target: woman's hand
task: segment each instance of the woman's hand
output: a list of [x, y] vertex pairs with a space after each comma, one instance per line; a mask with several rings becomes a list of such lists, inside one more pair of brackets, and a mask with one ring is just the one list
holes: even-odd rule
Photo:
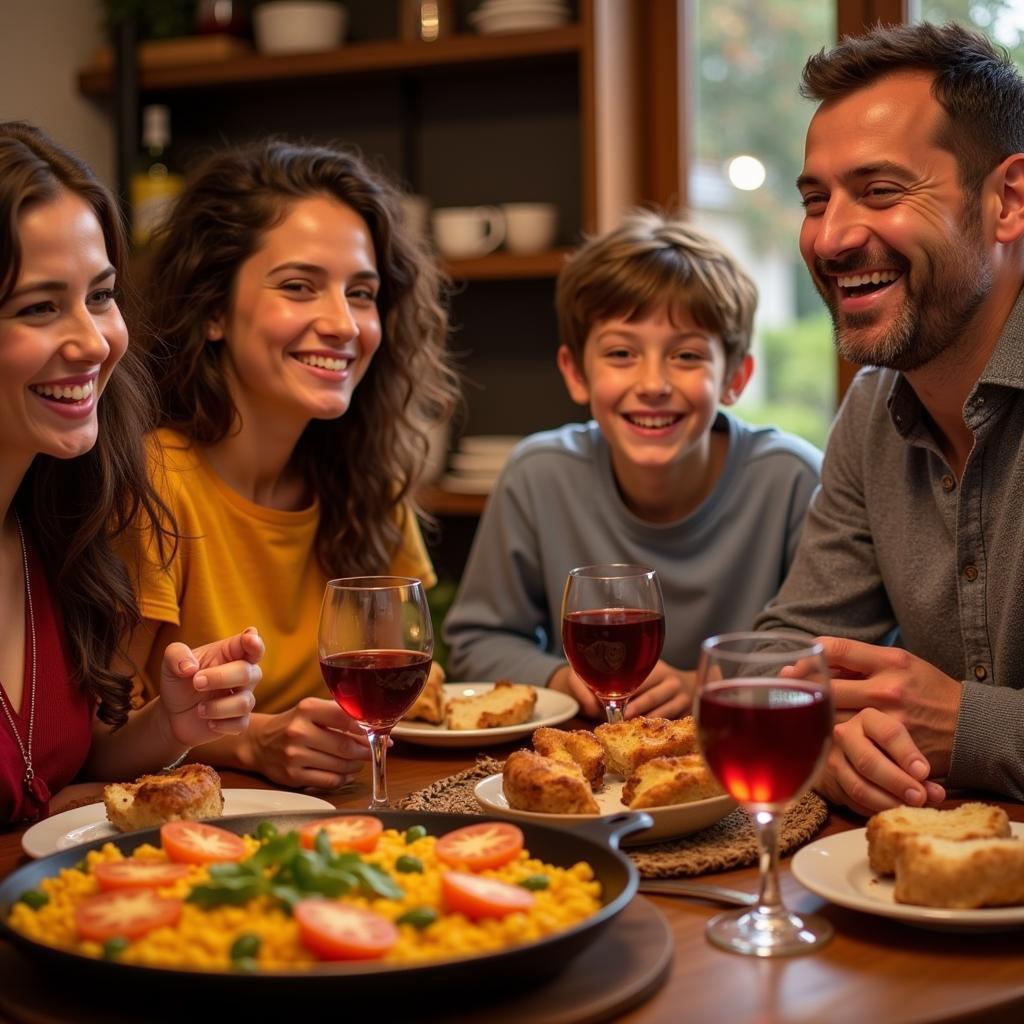
[[264, 654], [264, 644], [255, 627], [250, 627], [242, 633], [192, 649], [182, 642], [173, 642], [164, 651], [160, 680], [161, 705], [175, 740], [188, 748], [197, 746], [224, 735], [238, 734], [249, 727], [251, 711], [256, 701], [252, 692], [262, 676], [258, 663]]
[[[676, 718], [687, 712], [691, 706], [695, 677], [695, 672], [678, 670], [660, 659], [650, 674], [626, 704], [625, 718], [629, 719], [642, 715]], [[572, 695], [580, 705], [582, 715], [605, 720], [604, 706], [571, 667], [566, 665], [554, 673], [548, 680], [548, 688]]]
[[366, 736], [349, 716], [332, 700], [308, 697], [301, 700], [289, 711], [273, 715], [255, 715], [251, 729], [240, 740], [238, 755], [243, 767], [261, 773], [274, 782], [288, 787], [322, 791], [334, 791], [351, 782], [371, 756]]

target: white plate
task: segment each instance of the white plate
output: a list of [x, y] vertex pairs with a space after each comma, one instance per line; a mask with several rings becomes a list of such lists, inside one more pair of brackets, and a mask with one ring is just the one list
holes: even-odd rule
[[[518, 725], [474, 730], [450, 730], [445, 726], [419, 721], [401, 721], [391, 732], [391, 736], [428, 746], [451, 747], [477, 747], [513, 741], [531, 734], [537, 727], [557, 725], [575, 716], [579, 710], [579, 704], [569, 695], [542, 687], [536, 687], [537, 699], [532, 718]], [[474, 696], [492, 690], [494, 683], [444, 683], [445, 698]]]
[[461, 437], [458, 444], [459, 450], [472, 453], [500, 453], [506, 456], [522, 439], [522, 435], [469, 435]]
[[[866, 830], [862, 828], [824, 837], [798, 850], [791, 862], [791, 873], [804, 887], [834, 903], [851, 909], [896, 919], [915, 926], [944, 931], [995, 931], [1024, 927], [1024, 906], [964, 910], [933, 908], [897, 903], [893, 899], [894, 880], [876, 875], [868, 866]], [[1011, 822], [1013, 836], [1024, 839], [1024, 823]]]
[[[552, 814], [524, 811], [511, 808], [503, 790], [503, 778], [499, 772], [478, 782], [474, 790], [478, 802], [485, 811], [503, 818], [564, 827], [582, 823], [603, 816], [624, 813], [630, 809], [620, 801], [624, 780], [616, 774], [607, 773], [602, 790], [594, 795], [601, 814]], [[655, 821], [651, 828], [623, 840], [623, 845], [642, 845], [688, 835], [704, 829], [717, 822], [736, 807], [736, 802], [726, 795], [688, 803], [642, 809]]]
[[[22, 847], [29, 856], [36, 858], [67, 849], [94, 840], [116, 836], [120, 834], [107, 819], [104, 804], [100, 802], [61, 812], [34, 824], [22, 835]], [[334, 809], [334, 805], [323, 799], [296, 792], [255, 789], [225, 789], [223, 816], [322, 809]]]

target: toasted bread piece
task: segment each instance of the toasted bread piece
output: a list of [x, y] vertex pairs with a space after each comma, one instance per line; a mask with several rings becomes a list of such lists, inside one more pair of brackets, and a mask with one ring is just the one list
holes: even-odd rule
[[950, 810], [904, 806], [885, 810], [869, 818], [866, 829], [869, 864], [873, 872], [885, 875], [894, 873], [899, 844], [909, 835], [928, 836], [953, 840], [1009, 837], [1011, 833], [1007, 815], [1001, 808], [973, 801]]
[[588, 783], [578, 765], [553, 759], [528, 750], [518, 750], [509, 755], [503, 771], [503, 790], [510, 807], [521, 810], [555, 814], [599, 814], [599, 809]]
[[110, 784], [104, 787], [103, 796], [107, 818], [121, 832], [157, 826], [169, 821], [198, 819], [221, 816], [224, 805], [220, 777], [212, 767], [201, 764], [187, 764], [169, 772], [139, 777], [134, 783]]
[[680, 756], [654, 758], [639, 765], [635, 773], [628, 778], [622, 792], [622, 803], [632, 809], [664, 806], [691, 802], [721, 795], [724, 791], [712, 775], [701, 754], [695, 753]]
[[498, 680], [491, 691], [471, 697], [456, 697], [447, 702], [447, 725], [449, 729], [456, 730], [485, 729], [520, 724], [529, 720], [533, 713], [537, 697], [536, 689], [533, 685], [518, 684], [505, 680]]
[[539, 754], [561, 761], [578, 765], [592, 788], [597, 791], [603, 785], [606, 761], [604, 747], [591, 732], [583, 730], [566, 731], [545, 727], [535, 730], [532, 739], [534, 748]]
[[634, 774], [639, 765], [656, 757], [680, 756], [697, 752], [696, 732], [692, 715], [676, 720], [642, 716], [620, 723], [606, 723], [595, 728], [594, 733], [606, 750], [608, 770], [627, 778]]
[[445, 674], [440, 665], [433, 661], [423, 690], [404, 717], [405, 720], [422, 720], [434, 724], [440, 724], [444, 722], [445, 716], [445, 698], [443, 686]]
[[996, 838], [953, 840], [926, 836], [906, 836], [899, 845], [896, 855], [894, 898], [896, 902], [933, 907], [961, 909], [1015, 905], [1024, 903], [1024, 842], [1014, 838]]

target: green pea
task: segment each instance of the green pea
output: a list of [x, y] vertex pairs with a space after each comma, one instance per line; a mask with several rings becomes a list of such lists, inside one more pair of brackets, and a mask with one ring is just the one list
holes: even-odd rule
[[402, 924], [409, 924], [416, 928], [422, 930], [437, 921], [438, 915], [434, 909], [427, 907], [413, 909], [408, 911], [397, 919], [397, 923]]
[[37, 910], [49, 903], [49, 896], [39, 890], [31, 889], [22, 893], [20, 900], [32, 909]]
[[104, 959], [112, 959], [120, 955], [127, 947], [129, 943], [126, 938], [118, 936], [106, 940], [102, 946]]
[[522, 887], [531, 891], [539, 891], [547, 889], [551, 883], [547, 875], [541, 874], [535, 874], [522, 879], [518, 884]]
[[230, 957], [233, 962], [256, 958], [261, 944], [261, 937], [253, 933], [243, 933], [234, 940], [230, 949]]
[[424, 869], [423, 863], [419, 858], [409, 855], [401, 855], [396, 859], [395, 864], [396, 870], [402, 873], [423, 873]]
[[407, 845], [412, 843], [419, 839], [423, 838], [427, 835], [427, 831], [425, 827], [421, 825], [416, 825], [409, 828], [405, 833], [405, 841]]

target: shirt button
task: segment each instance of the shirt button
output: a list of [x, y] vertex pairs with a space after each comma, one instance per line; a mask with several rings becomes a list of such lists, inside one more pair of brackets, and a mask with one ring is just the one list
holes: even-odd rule
[[952, 475], [947, 474], [943, 476], [941, 481], [944, 491], [949, 492], [955, 488], [956, 482]]
[[980, 681], [987, 678], [987, 671], [984, 665], [979, 664], [974, 667], [973, 673], [976, 679]]
[[973, 565], [967, 565], [963, 571], [963, 575], [968, 581], [972, 582], [976, 580], [978, 576], [978, 569]]

